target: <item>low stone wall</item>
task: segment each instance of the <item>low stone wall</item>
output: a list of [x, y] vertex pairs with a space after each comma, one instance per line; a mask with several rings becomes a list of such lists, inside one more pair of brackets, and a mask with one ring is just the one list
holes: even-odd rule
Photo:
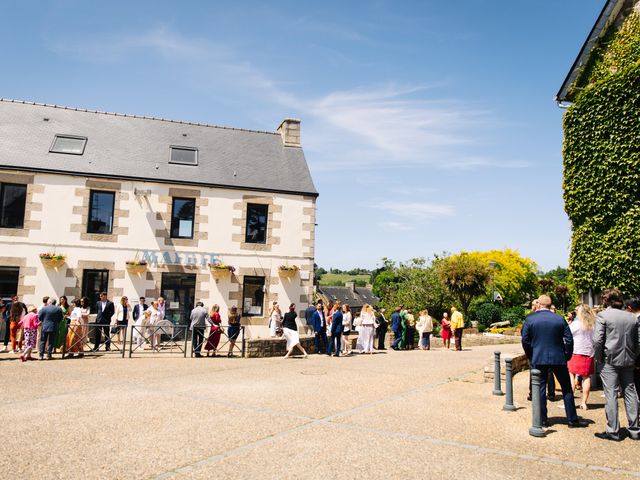
[[[246, 341], [245, 357], [248, 358], [275, 357], [286, 355], [286, 340], [283, 338], [261, 338], [257, 339], [250, 339]], [[300, 336], [300, 342], [304, 349], [310, 354], [315, 352], [314, 341], [314, 337], [306, 336]], [[294, 355], [300, 354], [300, 351], [296, 349]]]
[[[506, 364], [505, 360], [508, 358], [512, 358], [512, 365], [513, 375], [525, 370], [529, 370], [529, 362], [525, 354], [521, 352], [521, 354], [510, 355], [506, 354], [501, 355], [500, 363], [501, 363], [500, 369], [501, 379], [505, 380], [506, 374]], [[493, 382], [495, 375], [495, 357], [492, 356], [484, 370], [484, 382]]]

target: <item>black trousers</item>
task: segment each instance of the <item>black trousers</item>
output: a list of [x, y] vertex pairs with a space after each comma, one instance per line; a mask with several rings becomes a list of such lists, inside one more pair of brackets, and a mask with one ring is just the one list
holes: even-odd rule
[[550, 377], [553, 383], [553, 376], [555, 375], [561, 386], [566, 416], [569, 422], [573, 422], [577, 421], [577, 414], [575, 406], [575, 401], [573, 393], [573, 387], [571, 384], [569, 373], [566, 365], [542, 365], [535, 367], [541, 371], [542, 376], [539, 393], [541, 401], [541, 417], [543, 422], [548, 421], [547, 410], [547, 397], [544, 392], [547, 388], [547, 382]]
[[98, 352], [102, 339], [102, 335], [106, 336], [105, 337], [105, 350], [108, 351], [110, 350], [110, 324], [96, 324], [94, 328], [94, 333], [95, 337], [94, 342], [94, 350]]
[[3, 320], [3, 322], [5, 327], [3, 343], [5, 347], [8, 345], [10, 338], [10, 321], [8, 317]]
[[200, 353], [204, 342], [204, 333], [205, 327], [199, 327], [195, 326], [193, 330], [193, 336], [192, 349], [194, 353]]
[[[546, 383], [547, 387], [547, 397], [555, 398], [555, 383], [553, 374], [553, 370], [549, 370], [547, 375], [547, 379]], [[529, 398], [531, 398], [532, 390], [532, 385], [531, 370], [529, 370], [530, 375], [529, 376]], [[533, 368], [535, 367], [530, 367]]]
[[455, 349], [459, 351], [462, 350], [462, 342], [463, 328], [457, 328], [454, 333], [455, 341]]
[[378, 345], [377, 350], [381, 350], [385, 349], [385, 345], [386, 327], [384, 330], [380, 329], [378, 331]]

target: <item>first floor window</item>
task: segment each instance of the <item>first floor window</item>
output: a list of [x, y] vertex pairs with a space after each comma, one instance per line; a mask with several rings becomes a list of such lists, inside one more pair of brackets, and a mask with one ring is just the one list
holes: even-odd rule
[[258, 204], [247, 204], [246, 240], [247, 243], [266, 243], [268, 212], [268, 205]]
[[113, 229], [114, 206], [115, 198], [115, 192], [99, 191], [91, 190], [90, 195], [89, 216], [87, 228], [87, 233], [107, 234], [111, 234]]
[[8, 299], [17, 294], [18, 283], [19, 279], [19, 267], [0, 267], [0, 298], [7, 300]]
[[263, 316], [264, 306], [264, 293], [265, 279], [264, 277], [250, 276], [245, 276], [243, 284], [243, 303], [242, 307], [243, 316]]
[[173, 198], [172, 207], [171, 238], [185, 238], [189, 239], [193, 238], [194, 223], [195, 215], [195, 199], [181, 198]]
[[108, 288], [109, 274], [109, 270], [84, 270], [83, 273], [81, 293], [82, 291], [82, 297], [88, 297], [91, 313], [97, 313], [96, 305], [100, 299], [100, 292], [104, 291], [106, 292]]
[[15, 228], [20, 229], [24, 227], [25, 205], [26, 207], [27, 186], [23, 184], [16, 184], [2, 183], [0, 186], [0, 227], [5, 228]]

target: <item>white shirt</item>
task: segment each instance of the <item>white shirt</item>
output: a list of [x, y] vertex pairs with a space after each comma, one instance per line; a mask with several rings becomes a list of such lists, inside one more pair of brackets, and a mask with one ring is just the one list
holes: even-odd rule
[[573, 353], [590, 357], [594, 357], [593, 334], [593, 330], [587, 330], [583, 328], [582, 322], [580, 319], [576, 318], [569, 326], [573, 336], [574, 344]]
[[349, 332], [351, 328], [352, 322], [352, 316], [351, 312], [347, 312], [343, 314], [343, 320], [342, 322], [344, 329], [345, 332]]

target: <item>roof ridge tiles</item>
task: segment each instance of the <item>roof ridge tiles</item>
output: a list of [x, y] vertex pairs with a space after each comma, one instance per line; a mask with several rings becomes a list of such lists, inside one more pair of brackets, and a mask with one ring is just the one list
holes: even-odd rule
[[122, 117], [158, 121], [170, 123], [221, 129], [263, 134], [280, 135], [279, 133], [267, 131], [217, 125], [212, 124], [169, 119], [141, 115], [102, 111], [82, 108], [74, 107], [30, 101], [5, 98], [0, 97], [0, 102], [15, 103], [61, 109], [68, 110], [72, 110], [87, 113], [91, 113], [103, 115], [109, 115]]

